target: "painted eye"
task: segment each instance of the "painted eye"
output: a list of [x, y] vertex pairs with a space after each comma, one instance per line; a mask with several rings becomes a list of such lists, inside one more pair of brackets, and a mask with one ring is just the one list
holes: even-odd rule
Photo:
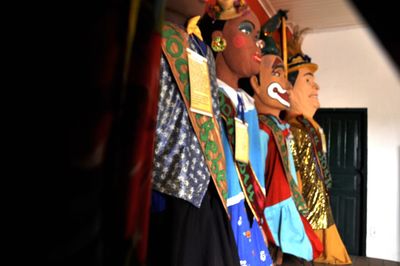
[[259, 49], [263, 49], [265, 47], [265, 43], [264, 40], [259, 39], [259, 40], [256, 41], [256, 44]]
[[280, 72], [275, 71], [271, 74], [276, 77], [280, 77]]
[[250, 35], [254, 29], [254, 27], [252, 23], [248, 21], [243, 21], [245, 22], [240, 23], [239, 27], [238, 27], [240, 31], [248, 35]]

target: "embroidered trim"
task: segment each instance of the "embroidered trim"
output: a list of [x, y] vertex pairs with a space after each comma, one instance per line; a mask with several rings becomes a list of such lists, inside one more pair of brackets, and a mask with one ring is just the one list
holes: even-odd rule
[[306, 131], [309, 133], [313, 146], [314, 151], [317, 156], [316, 157], [317, 164], [320, 168], [318, 172], [321, 180], [323, 181], [327, 189], [330, 189], [332, 186], [332, 177], [329, 168], [326, 155], [323, 151], [323, 148], [321, 139], [319, 134], [316, 129], [308, 119], [303, 115], [297, 117], [297, 120], [304, 126]]
[[286, 140], [281, 129], [277, 125], [273, 119], [271, 115], [267, 115], [259, 114], [259, 119], [261, 123], [268, 127], [271, 131], [275, 140], [283, 165], [285, 172], [291, 191], [293, 199], [297, 208], [300, 213], [306, 217], [309, 212], [308, 207], [295, 181], [293, 176], [291, 174], [289, 167], [289, 155]]
[[[235, 167], [238, 174], [240, 183], [245, 197], [248, 204], [253, 214], [261, 225], [265, 223], [264, 212], [265, 196], [264, 191], [257, 178], [252, 168], [250, 163], [248, 164], [242, 163], [235, 160]], [[223, 92], [219, 91], [220, 107], [221, 112], [221, 116], [225, 123], [225, 127], [232, 154], [234, 154], [235, 140], [235, 130], [234, 119], [236, 116], [236, 112], [234, 107], [230, 99]]]
[[190, 109], [190, 89], [187, 54], [185, 49], [189, 46], [188, 39], [188, 34], [173, 24], [168, 22], [163, 26], [162, 37], [162, 48], [163, 52], [166, 57], [174, 76], [183, 99], [192, 125], [198, 139], [207, 163], [210, 173], [226, 212], [228, 213], [226, 202], [227, 196], [227, 186], [226, 175], [225, 156], [223, 149], [220, 133], [219, 125], [214, 115], [211, 117], [191, 112]]

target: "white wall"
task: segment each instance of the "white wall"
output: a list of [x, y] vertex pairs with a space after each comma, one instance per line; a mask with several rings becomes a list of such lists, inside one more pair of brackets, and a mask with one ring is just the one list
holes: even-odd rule
[[400, 261], [400, 181], [400, 82], [399, 73], [393, 62], [372, 33], [365, 27], [332, 30], [325, 32], [308, 33], [305, 37], [302, 50], [311, 56], [313, 61], [319, 64], [319, 71], [315, 74], [321, 88], [320, 97], [321, 107], [368, 108], [368, 138], [367, 227], [367, 246], [366, 253], [368, 257], [380, 258], [390, 260]]

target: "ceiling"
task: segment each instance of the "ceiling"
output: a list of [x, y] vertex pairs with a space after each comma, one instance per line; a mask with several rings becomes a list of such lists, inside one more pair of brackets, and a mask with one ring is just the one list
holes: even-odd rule
[[365, 24], [362, 18], [358, 15], [358, 11], [353, 7], [352, 3], [346, 0], [259, 0], [259, 1], [269, 16], [275, 14], [277, 10], [281, 9], [285, 10], [289, 10], [288, 17], [288, 26], [291, 27], [298, 24], [300, 28], [304, 28], [308, 27], [315, 31], [323, 31], [340, 28], [359, 26]]

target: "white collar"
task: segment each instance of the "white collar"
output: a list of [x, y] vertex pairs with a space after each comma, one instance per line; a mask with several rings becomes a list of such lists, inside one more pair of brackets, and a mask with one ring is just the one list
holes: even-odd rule
[[254, 100], [254, 99], [243, 90], [239, 88], [237, 91], [223, 81], [219, 79], [217, 79], [218, 85], [227, 95], [230, 99], [236, 108], [238, 101], [237, 96], [238, 94], [243, 98], [244, 106], [245, 111], [249, 111], [253, 109], [255, 109]]

